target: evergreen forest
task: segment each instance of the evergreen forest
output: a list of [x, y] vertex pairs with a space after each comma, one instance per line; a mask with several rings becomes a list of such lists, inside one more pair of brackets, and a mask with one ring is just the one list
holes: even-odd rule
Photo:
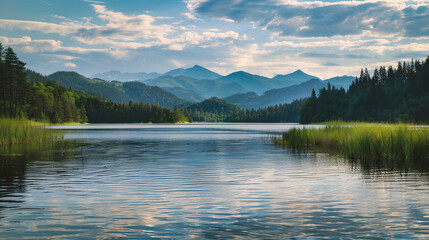
[[310, 123], [330, 121], [334, 120], [376, 122], [402, 122], [425, 123], [429, 122], [429, 56], [425, 61], [413, 60], [410, 62], [399, 62], [395, 68], [391, 67], [383, 67], [376, 68], [371, 76], [367, 69], [361, 70], [361, 74], [352, 84], [347, 91], [342, 88], [336, 88], [329, 85], [325, 88], [322, 88], [318, 94], [313, 90], [311, 97], [303, 107], [300, 114], [300, 123]]

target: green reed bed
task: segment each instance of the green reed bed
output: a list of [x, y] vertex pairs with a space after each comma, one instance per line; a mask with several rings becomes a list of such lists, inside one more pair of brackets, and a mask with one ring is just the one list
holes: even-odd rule
[[362, 166], [368, 168], [376, 167], [391, 168], [410, 168], [421, 167], [428, 168], [429, 164], [429, 129], [425, 127], [416, 127], [411, 125], [401, 124], [380, 124], [350, 123], [333, 122], [325, 124], [327, 125], [319, 129], [312, 128], [294, 129], [284, 133], [281, 139], [277, 139], [276, 143], [281, 146], [289, 147], [295, 150], [302, 150], [311, 149], [324, 151], [333, 154], [337, 154], [351, 160], [359, 160]]
[[60, 141], [62, 141], [62, 135], [56, 131], [44, 128], [43, 125], [45, 124], [23, 119], [0, 118], [0, 153], [5, 154], [19, 154], [25, 150], [32, 149], [39, 150], [48, 148], [53, 146]]

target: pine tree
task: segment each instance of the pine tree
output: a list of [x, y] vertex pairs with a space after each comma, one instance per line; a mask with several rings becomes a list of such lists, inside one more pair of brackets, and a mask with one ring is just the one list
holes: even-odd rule
[[4, 62], [4, 49], [1, 43], [0, 44], [0, 86], [1, 90], [0, 101], [0, 116], [3, 115], [3, 116], [7, 115], [7, 101], [6, 94], [7, 90], [6, 81], [5, 71]]

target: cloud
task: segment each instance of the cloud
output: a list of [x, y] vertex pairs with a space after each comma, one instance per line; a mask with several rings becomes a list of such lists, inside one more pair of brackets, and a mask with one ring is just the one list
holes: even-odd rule
[[171, 59], [167, 61], [173, 65], [173, 66], [177, 68], [185, 66], [187, 64], [184, 64], [177, 60]]
[[71, 68], [76, 68], [76, 64], [71, 62], [67, 62], [63, 64], [63, 66]]
[[84, 26], [79, 26], [72, 22], [69, 22], [61, 24], [50, 23], [35, 21], [12, 20], [6, 19], [0, 19], [0, 28], [9, 29], [18, 29], [34, 31], [39, 31], [45, 33], [55, 33], [59, 34], [63, 36], [75, 33], [80, 29], [84, 28]]
[[63, 60], [67, 60], [70, 61], [68, 60], [78, 59], [78, 57], [66, 55], [60, 54], [42, 54], [40, 55], [52, 58], [55, 58]]
[[198, 18], [192, 13], [190, 12], [186, 12], [181, 14], [183, 15], [189, 19], [194, 20], [202, 20]]
[[93, 0], [82, 0], [85, 2], [99, 4], [104, 4], [104, 2], [103, 1]]
[[[146, 14], [134, 15], [129, 16], [122, 13], [109, 10], [103, 5], [97, 4], [90, 4], [98, 17], [105, 24], [96, 24], [92, 23], [90, 18], [86, 18], [85, 22], [72, 21], [66, 18], [59, 16], [54, 17], [64, 21], [60, 23], [52, 23], [36, 21], [26, 21], [20, 20], [0, 19], [0, 28], [9, 29], [18, 29], [35, 31], [39, 31], [45, 33], [56, 33], [62, 36], [69, 36], [81, 43], [89, 45], [107, 45], [111, 55], [118, 57], [125, 57], [129, 49], [148, 48], [156, 46], [163, 46], [167, 49], [180, 51], [189, 46], [202, 45], [206, 46], [224, 43], [228, 40], [247, 40], [247, 36], [232, 31], [222, 32], [218, 30], [200, 32], [194, 31], [188, 31], [189, 28], [181, 26], [175, 26], [174, 21], [171, 25], [165, 24], [156, 24], [157, 19], [171, 19], [171, 17], [154, 17]], [[27, 44], [25, 51], [30, 52], [52, 51], [52, 49], [64, 49], [65, 47], [57, 47], [62, 44], [60, 41], [53, 41], [43, 40], [46, 47], [42, 47], [42, 40], [30, 40], [31, 44]], [[69, 48], [70, 51], [78, 52], [76, 51], [84, 52], [83, 48]], [[50, 50], [49, 45], [56, 45]], [[13, 41], [18, 41], [18, 39], [13, 39]]]
[[386, 39], [370, 39], [360, 40], [340, 39], [342, 40], [331, 39], [322, 41], [318, 41], [313, 39], [306, 39], [306, 41], [302, 41], [302, 39], [298, 41], [276, 41], [264, 44], [264, 46], [269, 47], [277, 47], [300, 48], [315, 48], [324, 47], [322, 48], [331, 47], [336, 47], [341, 50], [355, 48], [359, 48], [363, 46], [374, 46], [385, 45], [391, 43], [391, 41]]
[[317, 58], [324, 58], [343, 59], [368, 59], [369, 57], [364, 55], [356, 54], [341, 54], [333, 53], [327, 52], [329, 53], [323, 52], [303, 52], [299, 54], [300, 57]]
[[66, 47], [62, 46], [62, 42], [57, 40], [43, 39], [45, 40], [34, 40], [27, 36], [20, 38], [11, 38], [0, 36], [0, 41], [3, 45], [8, 46], [18, 46], [20, 50], [26, 53], [52, 52], [68, 52], [80, 54], [95, 53], [101, 53], [110, 54], [111, 56], [118, 57], [124, 56], [124, 53], [121, 53], [114, 49], [97, 49], [93, 48], [71, 47]]
[[258, 0], [207, 0], [193, 4], [190, 9], [196, 13], [219, 19], [230, 19], [236, 22], [250, 22], [263, 29], [277, 33], [281, 36], [320, 37], [346, 36], [353, 35], [372, 34], [376, 35], [385, 34], [399, 35], [409, 37], [429, 36], [429, 26], [425, 23], [429, 22], [429, 10], [427, 5], [428, 1], [388, 1], [374, 1], [370, 0], [325, 2], [319, 1], [275, 0], [262, 1]]
[[365, 49], [371, 51], [371, 52], [375, 52], [379, 54], [385, 54], [388, 52], [400, 52], [417, 53], [421, 53], [422, 56], [424, 56], [428, 53], [429, 47], [429, 43], [419, 43], [415, 42], [413, 43], [405, 44], [401, 44], [385, 46], [365, 46], [361, 47], [361, 49]]

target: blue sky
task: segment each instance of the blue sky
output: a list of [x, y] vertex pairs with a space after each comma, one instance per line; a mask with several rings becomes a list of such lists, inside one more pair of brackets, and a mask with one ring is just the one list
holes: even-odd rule
[[198, 64], [225, 75], [240, 70], [267, 76], [290, 73], [298, 69], [325, 78], [341, 75], [357, 75], [361, 67], [373, 68], [380, 65], [394, 65], [397, 61], [426, 58], [429, 54], [429, 0], [388, 0], [382, 1], [370, 0], [208, 0], [54, 0], [0, 0], [0, 42], [6, 47], [11, 45], [28, 67], [45, 75], [59, 70], [76, 71], [87, 76], [116, 69], [125, 72], [164, 72], [179, 67], [188, 67]]

